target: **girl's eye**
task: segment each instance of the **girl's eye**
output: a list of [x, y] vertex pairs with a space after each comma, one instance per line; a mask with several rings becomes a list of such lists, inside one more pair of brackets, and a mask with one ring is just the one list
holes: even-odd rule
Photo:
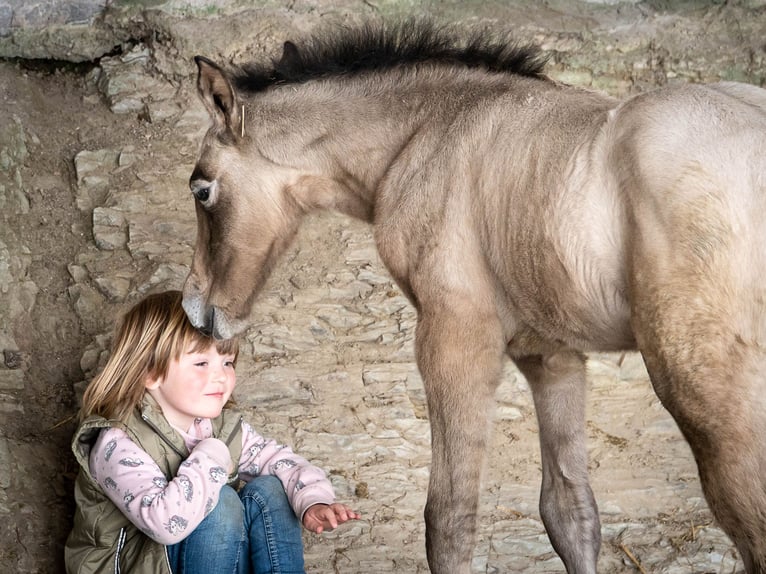
[[195, 367], [196, 366], [202, 367], [207, 365], [207, 362], [203, 361], [201, 362], [199, 362], [195, 363]]
[[226, 366], [234, 368], [235, 366], [235, 362], [233, 361], [226, 361], [225, 364]]

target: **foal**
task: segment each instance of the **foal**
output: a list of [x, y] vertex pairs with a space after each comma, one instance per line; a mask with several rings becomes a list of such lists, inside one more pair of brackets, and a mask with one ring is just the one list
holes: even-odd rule
[[537, 50], [476, 36], [459, 45], [443, 31], [418, 24], [387, 30], [365, 28], [299, 48], [287, 42], [281, 60], [228, 73], [212, 62], [198, 56], [198, 89], [212, 120], [189, 184], [196, 200], [198, 235], [193, 264], [185, 286], [184, 306], [193, 324], [223, 339], [243, 330], [259, 290], [307, 212], [329, 208], [369, 222], [383, 263], [417, 310], [416, 359], [424, 380], [432, 432], [432, 464], [426, 512], [428, 565], [435, 573], [469, 573], [475, 539], [479, 486], [494, 395], [505, 356], [513, 360], [530, 383], [539, 423], [543, 470], [540, 511], [552, 544], [570, 573], [595, 574], [600, 542], [598, 510], [588, 481], [584, 407], [586, 382], [584, 351], [641, 350], [655, 389], [693, 449], [707, 501], [720, 526], [733, 538], [749, 574], [766, 573], [766, 218], [766, 91], [744, 84], [686, 85], [643, 94], [624, 102], [547, 79], [542, 58]]

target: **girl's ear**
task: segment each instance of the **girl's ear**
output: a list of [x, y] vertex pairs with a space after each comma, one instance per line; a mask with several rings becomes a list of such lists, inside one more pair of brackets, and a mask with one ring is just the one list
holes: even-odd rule
[[150, 375], [147, 375], [145, 381], [145, 388], [148, 390], [153, 390], [158, 388], [162, 383], [162, 377], [154, 377]]

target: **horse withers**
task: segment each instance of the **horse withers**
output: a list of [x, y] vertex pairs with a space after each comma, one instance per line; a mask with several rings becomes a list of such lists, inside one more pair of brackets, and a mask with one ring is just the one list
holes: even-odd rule
[[418, 23], [389, 29], [368, 27], [315, 39], [302, 48], [288, 42], [280, 59], [227, 71], [198, 56], [198, 91], [213, 120], [189, 183], [196, 202], [198, 234], [192, 267], [184, 288], [184, 306], [193, 324], [221, 339], [243, 332], [258, 292], [306, 213], [329, 208], [370, 222], [381, 260], [417, 310], [416, 360], [423, 377], [432, 433], [432, 465], [425, 513], [427, 560], [433, 573], [469, 573], [475, 538], [481, 467], [489, 434], [490, 411], [505, 356], [513, 360], [530, 383], [538, 420], [542, 458], [541, 514], [552, 544], [570, 573], [595, 574], [600, 544], [600, 522], [588, 479], [585, 427], [585, 351], [640, 350], [658, 397], [676, 420], [695, 456], [705, 496], [718, 523], [734, 542], [749, 574], [766, 572], [766, 282], [766, 91], [744, 84], [683, 85], [641, 94], [623, 102], [545, 77], [544, 58], [537, 49], [478, 34], [457, 42], [444, 30]]

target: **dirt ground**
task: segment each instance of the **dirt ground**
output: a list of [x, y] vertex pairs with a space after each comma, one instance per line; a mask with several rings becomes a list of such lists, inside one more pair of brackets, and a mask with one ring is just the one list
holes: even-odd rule
[[[157, 34], [153, 73], [170, 87], [178, 114], [166, 121], [145, 112], [116, 114], [95, 79], [100, 62], [0, 61], [0, 252], [11, 279], [0, 283], [0, 348], [3, 352], [0, 383], [0, 572], [63, 572], [62, 547], [71, 524], [74, 462], [68, 448], [77, 407], [75, 387], [91, 375], [108, 343], [107, 336], [115, 313], [146, 288], [178, 286], [193, 243], [193, 212], [184, 188], [197, 143], [191, 130], [179, 137], [179, 126], [187, 112], [198, 113], [187, 52]], [[298, 442], [319, 460], [333, 460], [334, 453], [321, 439], [340, 446], [349, 462], [332, 469], [336, 485], [361, 508], [366, 517], [361, 526], [323, 542], [307, 539], [307, 551], [316, 572], [425, 572], [422, 519], [428, 459], [427, 436], [422, 390], [412, 369], [412, 311], [384, 274], [364, 226], [333, 216], [312, 218], [268, 287], [247, 341], [249, 353], [243, 374], [266, 381], [257, 389], [245, 386], [240, 397], [269, 407], [253, 414], [258, 421]], [[601, 508], [605, 534], [601, 565], [603, 572], [737, 572], [736, 551], [715, 527], [699, 490], [693, 460], [673, 424], [652, 395], [647, 379], [634, 357], [593, 356], [589, 426], [593, 485]], [[534, 416], [524, 382], [510, 370], [498, 394], [499, 411], [482, 498], [482, 525], [475, 571], [563, 572], [563, 568], [548, 545], [535, 512], [540, 470]], [[127, 213], [127, 195], [158, 185], [170, 197], [160, 215], [188, 234], [177, 238], [177, 252], [157, 254], [169, 245], [158, 238], [156, 250], [126, 247], [106, 249], [95, 240], [93, 210], [77, 204], [83, 188], [75, 167], [75, 157], [84, 150], [117, 150], [139, 156], [141, 168], [131, 163], [111, 169], [101, 201]], [[300, 337], [304, 315], [332, 334], [331, 347], [278, 343], [263, 324], [278, 316], [287, 327], [286, 339]], [[295, 390], [276, 380], [281, 369], [305, 366], [310, 371]], [[763, 38], [759, 39], [760, 52], [750, 53], [755, 74], [744, 80], [762, 84]], [[403, 436], [419, 434], [399, 449], [384, 450], [393, 427]], [[370, 567], [363, 556], [386, 556], [386, 545], [402, 555]], [[404, 408], [396, 421], [376, 417], [377, 408]], [[366, 381], [353, 391], [332, 385], [357, 378]], [[668, 54], [654, 43], [648, 67]], [[167, 279], [153, 280], [159, 267], [174, 270]], [[656, 69], [636, 76], [648, 85]], [[626, 92], [643, 88], [625, 77]], [[379, 339], [360, 335], [381, 326]], [[582, 62], [568, 71], [586, 74]], [[577, 53], [553, 61], [577, 61]], [[698, 19], [714, 18], [707, 7]], [[318, 326], [306, 324], [305, 332], [317, 333]], [[187, 67], [185, 78], [170, 72]], [[620, 92], [620, 78], [609, 84]], [[370, 315], [376, 320], [350, 324]], [[395, 366], [407, 373], [390, 375]]]

